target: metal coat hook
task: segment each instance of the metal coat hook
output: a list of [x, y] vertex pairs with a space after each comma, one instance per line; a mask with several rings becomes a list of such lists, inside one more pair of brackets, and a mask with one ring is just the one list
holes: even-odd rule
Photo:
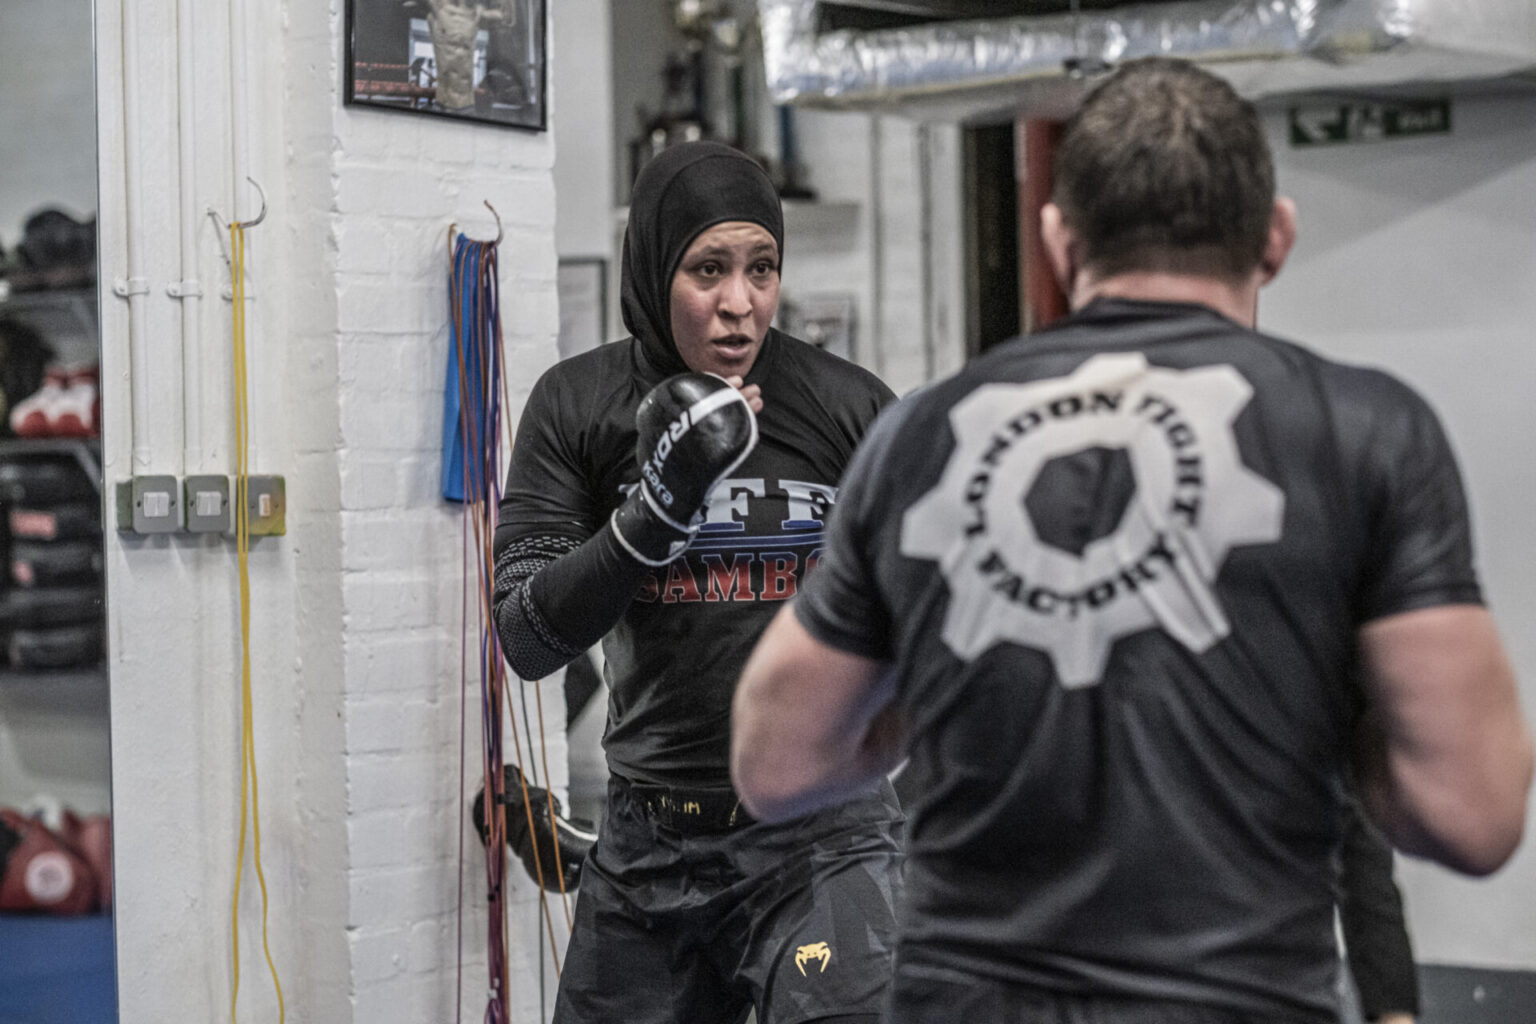
[[248, 176], [246, 180], [257, 190], [261, 200], [260, 210], [255, 220], [245, 221], [238, 221], [231, 224], [225, 223], [214, 208], [210, 206], [207, 211], [208, 216], [213, 219], [222, 232], [226, 232], [230, 227], [237, 226], [248, 229], [257, 226], [263, 222], [267, 214], [267, 201], [264, 190], [256, 180]]
[[225, 237], [231, 227], [253, 228], [263, 222], [267, 214], [267, 201], [264, 190], [255, 179], [247, 176], [246, 180], [257, 190], [261, 200], [260, 211], [254, 220], [227, 224], [212, 206], [208, 207], [206, 213], [214, 222], [219, 229], [218, 239], [221, 255], [227, 267], [232, 265], [232, 259], [225, 243]]
[[257, 217], [253, 220], [245, 222], [240, 222], [240, 226], [247, 229], [256, 227], [263, 222], [267, 213], [267, 201], [264, 190], [255, 179], [247, 176], [246, 180], [257, 190], [261, 200], [261, 206]]
[[488, 200], [483, 200], [484, 205], [492, 214], [497, 226], [497, 236], [493, 245], [499, 246], [503, 239], [503, 228], [501, 220], [497, 212]]
[[[232, 255], [227, 245], [227, 235], [232, 228], [251, 229], [262, 223], [266, 217], [268, 205], [264, 190], [255, 179], [247, 176], [246, 180], [257, 190], [261, 200], [260, 210], [255, 219], [248, 221], [237, 221], [226, 224], [214, 207], [208, 207], [206, 213], [219, 229], [216, 235], [221, 256], [227, 268], [233, 273], [233, 264]], [[224, 286], [220, 293], [227, 299], [233, 299], [234, 288], [232, 283]], [[254, 297], [248, 290], [244, 296], [249, 299]]]
[[[497, 234], [495, 240], [488, 244], [499, 246], [503, 240], [504, 235], [502, 222], [498, 213], [488, 200], [483, 200], [484, 205], [491, 213], [497, 225]], [[451, 222], [448, 231], [450, 249], [452, 248], [454, 235], [457, 226], [456, 222]]]

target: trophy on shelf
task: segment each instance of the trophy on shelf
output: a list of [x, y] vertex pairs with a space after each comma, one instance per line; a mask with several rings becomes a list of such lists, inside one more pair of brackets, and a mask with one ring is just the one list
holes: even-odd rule
[[770, 158], [758, 144], [762, 132], [758, 124], [769, 108], [758, 83], [749, 80], [748, 69], [752, 66], [751, 51], [761, 43], [755, 18], [734, 15], [725, 0], [672, 0], [673, 24], [683, 44], [667, 56], [663, 69], [664, 95], [660, 112], [654, 114], [638, 107], [639, 132], [629, 143], [630, 183], [650, 160], [673, 144], [703, 139], [720, 141], [746, 153], [762, 165], [785, 200], [811, 200], [815, 195], [806, 185], [794, 134], [793, 113], [788, 107], [776, 107], [779, 159]]

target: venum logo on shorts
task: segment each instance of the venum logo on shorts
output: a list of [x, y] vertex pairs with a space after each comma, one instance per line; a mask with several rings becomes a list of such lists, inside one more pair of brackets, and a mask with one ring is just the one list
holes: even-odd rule
[[[1062, 686], [1073, 688], [1096, 684], [1115, 639], [1158, 626], [1194, 652], [1204, 651], [1230, 632], [1230, 624], [1211, 586], [1229, 551], [1235, 546], [1273, 542], [1281, 536], [1285, 495], [1241, 463], [1231, 424], [1253, 395], [1250, 384], [1227, 365], [1181, 370], [1151, 367], [1141, 354], [1114, 354], [1092, 357], [1069, 376], [1023, 384], [984, 384], [949, 411], [956, 446], [938, 483], [906, 512], [901, 531], [902, 554], [937, 561], [951, 593], [941, 637], [955, 655], [969, 662], [1000, 642], [1015, 642], [1049, 653]], [[1130, 481], [1111, 528], [1102, 531], [1063, 531], [1058, 525], [1096, 512], [1043, 507], [1036, 484], [1068, 462], [1078, 473], [1112, 474], [1117, 459]]]
[[827, 942], [823, 941], [797, 947], [795, 958], [795, 963], [801, 974], [806, 975], [806, 963], [813, 961], [820, 961], [820, 973], [824, 973], [831, 959], [831, 951]]

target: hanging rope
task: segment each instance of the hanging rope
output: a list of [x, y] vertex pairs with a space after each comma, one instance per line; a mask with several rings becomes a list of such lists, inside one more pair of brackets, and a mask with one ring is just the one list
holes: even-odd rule
[[235, 393], [236, 462], [235, 513], [240, 606], [242, 735], [240, 820], [232, 910], [233, 980], [230, 1007], [231, 1022], [235, 1022], [240, 979], [239, 934], [239, 901], [242, 882], [248, 818], [253, 838], [253, 861], [262, 899], [262, 946], [277, 995], [280, 1022], [285, 1021], [285, 1002], [268, 941], [268, 893], [262, 865], [257, 764], [255, 754], [251, 668], [251, 601], [249, 567], [249, 516], [248, 497], [249, 419], [245, 326], [245, 230], [265, 217], [265, 197], [260, 218], [248, 223], [236, 222], [229, 224], [233, 307], [232, 328]]
[[[502, 413], [507, 408], [502, 330], [500, 325], [497, 256], [500, 233], [494, 242], [476, 242], [450, 229], [452, 257], [449, 284], [452, 332], [445, 393], [443, 496], [463, 504], [465, 617], [473, 603], [478, 641], [475, 650], [480, 695], [486, 883], [487, 890], [489, 996], [485, 1024], [508, 1024], [509, 1008], [506, 915], [506, 839], [502, 714], [513, 715], [508, 696], [509, 677], [495, 633], [493, 604], [495, 519], [501, 495]], [[535, 849], [535, 863], [542, 912], [557, 973], [559, 961], [553, 923], [543, 885], [544, 871]], [[468, 700], [461, 705], [460, 793], [464, 792]], [[459, 974], [462, 987], [463, 826], [460, 831], [460, 891]], [[461, 693], [470, 689], [468, 647], [461, 651]], [[530, 833], [534, 828], [525, 780], [522, 801]], [[512, 732], [518, 765], [526, 764], [514, 721]], [[557, 855], [556, 874], [564, 882]]]

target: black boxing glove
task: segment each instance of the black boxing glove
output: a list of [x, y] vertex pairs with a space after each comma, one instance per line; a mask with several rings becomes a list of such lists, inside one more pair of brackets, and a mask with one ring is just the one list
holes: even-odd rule
[[755, 416], [742, 393], [715, 374], [685, 373], [664, 380], [643, 399], [636, 412], [637, 438], [636, 455], [642, 479], [612, 516], [612, 528], [621, 545], [644, 565], [663, 566], [684, 552], [697, 533], [696, 516], [703, 510], [714, 487], [740, 464], [754, 448], [758, 437]]

